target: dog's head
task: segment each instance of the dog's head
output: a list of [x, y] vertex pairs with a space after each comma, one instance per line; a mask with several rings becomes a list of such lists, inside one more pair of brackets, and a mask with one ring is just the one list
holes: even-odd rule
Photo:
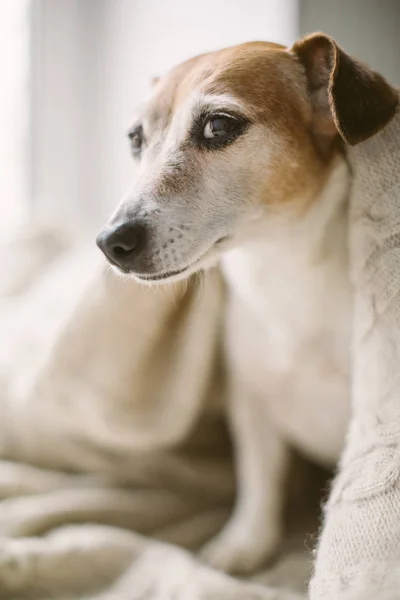
[[276, 214], [301, 215], [318, 196], [343, 139], [352, 145], [367, 138], [388, 122], [396, 110], [398, 96], [382, 77], [351, 59], [328, 36], [317, 34], [302, 39], [289, 49], [274, 44], [259, 42], [246, 44], [197, 57], [184, 63], [156, 82], [151, 99], [139, 113], [129, 133], [134, 159], [140, 162], [139, 176], [98, 238], [98, 243], [111, 263], [124, 272], [146, 281], [168, 280], [185, 276], [213, 262], [221, 251], [246, 239], [260, 220], [273, 220]]

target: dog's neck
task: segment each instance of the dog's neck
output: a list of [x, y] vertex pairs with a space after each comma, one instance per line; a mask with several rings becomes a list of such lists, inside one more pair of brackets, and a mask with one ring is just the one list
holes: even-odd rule
[[298, 281], [304, 276], [310, 278], [310, 273], [326, 268], [335, 268], [335, 263], [347, 264], [347, 200], [350, 184], [349, 169], [345, 159], [339, 158], [333, 168], [320, 194], [302, 218], [293, 219], [271, 212], [260, 219], [252, 228], [252, 234], [241, 245], [225, 254], [222, 259], [222, 269], [231, 288], [242, 295], [248, 291], [275, 294], [274, 289], [268, 289], [269, 285], [288, 286], [293, 277]]

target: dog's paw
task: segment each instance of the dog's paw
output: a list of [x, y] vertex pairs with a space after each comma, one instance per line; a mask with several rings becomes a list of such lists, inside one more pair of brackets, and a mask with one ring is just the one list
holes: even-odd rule
[[253, 573], [267, 562], [276, 553], [280, 540], [280, 533], [272, 527], [267, 534], [262, 535], [260, 531], [254, 531], [249, 528], [241, 528], [229, 526], [202, 548], [200, 552], [200, 558], [209, 565], [217, 569], [228, 573], [245, 575]]

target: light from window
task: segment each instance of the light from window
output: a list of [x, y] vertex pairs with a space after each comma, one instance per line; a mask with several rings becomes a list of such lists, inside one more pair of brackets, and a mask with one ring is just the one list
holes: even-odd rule
[[0, 234], [3, 238], [11, 234], [21, 223], [28, 209], [29, 183], [29, 47], [30, 40], [29, 31], [29, 10], [30, 0], [0, 0], [0, 166]]

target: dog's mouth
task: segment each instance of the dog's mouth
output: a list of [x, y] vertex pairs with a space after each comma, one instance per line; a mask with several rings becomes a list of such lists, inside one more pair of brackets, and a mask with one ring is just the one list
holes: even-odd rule
[[223, 242], [228, 239], [229, 236], [223, 236], [216, 241], [208, 250], [192, 263], [189, 265], [180, 269], [171, 270], [161, 273], [153, 275], [151, 274], [146, 274], [132, 273], [134, 277], [144, 282], [148, 282], [163, 281], [182, 275], [186, 272], [192, 271], [194, 267], [203, 260], [204, 257], [209, 254], [213, 247], [217, 247]]
[[155, 275], [151, 275], [139, 274], [135, 273], [134, 276], [138, 279], [145, 281], [159, 281], [168, 279], [182, 274], [190, 268], [189, 266], [184, 268], [175, 270], [167, 271], [163, 273]]

